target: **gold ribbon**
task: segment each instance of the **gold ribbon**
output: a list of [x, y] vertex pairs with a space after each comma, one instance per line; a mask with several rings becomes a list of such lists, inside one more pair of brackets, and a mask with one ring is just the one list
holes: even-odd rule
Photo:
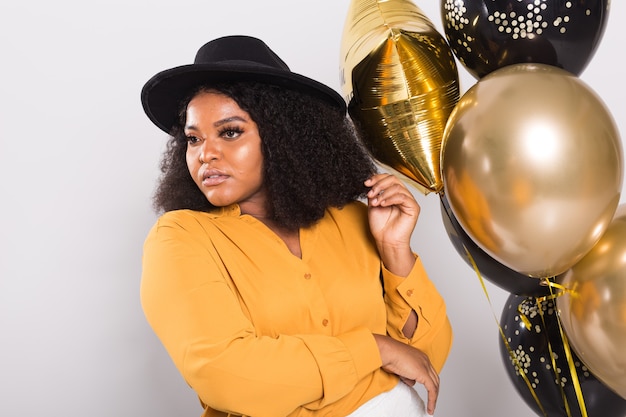
[[[560, 335], [562, 340], [568, 366], [581, 413], [581, 417], [588, 417], [583, 395], [569, 343], [568, 339], [563, 329], [558, 311], [555, 305], [555, 313], [557, 320]], [[550, 290], [550, 297], [553, 299], [568, 293], [573, 297], [577, 297], [579, 295], [574, 291], [554, 282], [554, 277], [546, 280]], [[560, 384], [559, 384], [568, 416], [570, 417], [569, 406], [564, 392]], [[555, 294], [553, 290], [555, 288], [561, 291]], [[542, 320], [543, 322], [543, 316], [541, 308], [539, 308]], [[538, 298], [537, 300], [538, 308], [541, 302]], [[558, 379], [558, 374], [556, 368], [554, 368]], [[550, 350], [551, 348], [549, 342], [548, 342]]]
[[[544, 417], [548, 417], [546, 412], [518, 360], [508, 342], [496, 315], [493, 311], [493, 307], [483, 278], [473, 258], [467, 248], [463, 246], [469, 260], [479, 279], [481, 285], [489, 303], [501, 336], [511, 359], [519, 374], [523, 379], [527, 386], [532, 396], [539, 407]], [[567, 362], [581, 413], [581, 417], [588, 417], [583, 395], [572, 354], [567, 337], [563, 329], [558, 311], [555, 304], [555, 314]], [[545, 330], [546, 326], [541, 303], [555, 299], [567, 293], [576, 298], [578, 295], [575, 291], [555, 282], [553, 277], [541, 279], [541, 285], [549, 286], [550, 294], [534, 298]], [[551, 344], [548, 338], [548, 347], [557, 384], [561, 393], [566, 411], [568, 417], [572, 416], [565, 392], [560, 382], [560, 377]], [[517, 310], [520, 318], [528, 330], [532, 329], [530, 321], [522, 311], [520, 303]]]
[[[478, 277], [484, 292], [489, 303], [501, 336], [511, 359], [519, 374], [522, 377], [535, 401], [539, 407], [544, 417], [548, 417], [548, 416], [533, 388], [524, 371], [508, 342], [497, 317], [495, 313], [483, 278], [472, 256], [465, 246], [463, 246], [470, 262]], [[525, 318], [528, 323], [529, 326], [528, 318]]]

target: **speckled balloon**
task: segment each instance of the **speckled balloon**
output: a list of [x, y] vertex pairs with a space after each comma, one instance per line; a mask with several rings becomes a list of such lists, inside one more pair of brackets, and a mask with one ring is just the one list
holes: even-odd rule
[[[533, 396], [533, 391], [547, 416], [552, 417], [578, 417], [582, 415], [575, 391], [575, 383], [570, 372], [570, 363], [573, 364], [583, 396], [588, 417], [623, 417], [626, 413], [626, 401], [596, 378], [573, 351], [571, 361], [567, 359], [557, 317], [556, 304], [554, 300], [547, 300], [538, 305], [535, 298], [510, 294], [504, 306], [500, 322], [507, 344], [499, 337], [499, 343], [501, 358], [506, 371], [517, 392], [531, 409], [539, 416], [545, 416]], [[527, 328], [522, 319], [523, 314], [531, 327]], [[566, 409], [562, 391], [569, 406], [569, 415]], [[532, 391], [522, 376], [522, 372], [532, 387]], [[515, 366], [513, 358], [520, 365]]]
[[602, 38], [607, 22], [611, 0], [441, 0], [441, 13], [445, 34], [452, 50], [459, 60], [472, 75], [478, 79], [497, 69], [507, 65], [519, 63], [541, 63], [555, 66], [566, 70], [576, 75], [580, 75], [591, 60]]

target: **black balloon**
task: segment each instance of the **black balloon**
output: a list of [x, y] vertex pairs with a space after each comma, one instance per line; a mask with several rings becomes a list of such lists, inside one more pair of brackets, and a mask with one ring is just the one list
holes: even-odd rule
[[459, 60], [474, 77], [478, 79], [497, 69], [508, 65], [522, 63], [539, 63], [551, 65], [564, 69], [578, 76], [582, 73], [592, 58], [602, 38], [608, 19], [610, 0], [578, 0], [574, 1], [552, 0], [440, 0], [442, 17], [445, 34], [452, 50]]
[[455, 217], [450, 207], [445, 194], [441, 193], [440, 198], [441, 213], [444, 226], [448, 236], [456, 251], [465, 261], [469, 266], [473, 266], [466, 252], [466, 248], [469, 253], [482, 277], [490, 282], [511, 293], [519, 295], [534, 296], [544, 295], [549, 293], [549, 288], [545, 286], [541, 285], [541, 281], [537, 278], [533, 278], [515, 271], [505, 266], [492, 258], [477, 245], [466, 233]]
[[[578, 417], [582, 415], [564, 348], [558, 321], [554, 300], [544, 301], [540, 304], [543, 312], [543, 321], [535, 297], [525, 297], [511, 294], [508, 298], [501, 315], [501, 327], [508, 343], [508, 347], [500, 337], [499, 342], [501, 358], [509, 378], [524, 401], [538, 416], [545, 416], [532, 394], [533, 390], [548, 417]], [[626, 415], [626, 400], [601, 383], [582, 363], [575, 352], [571, 351], [572, 361], [575, 367], [588, 417], [622, 417]], [[509, 347], [531, 385], [531, 390], [513, 362]], [[521, 319], [522, 313], [530, 323], [530, 329], [526, 328]], [[565, 407], [565, 400], [557, 382], [561, 385], [569, 407], [569, 415]], [[556, 367], [559, 371], [558, 376], [555, 372], [551, 357], [555, 358]]]

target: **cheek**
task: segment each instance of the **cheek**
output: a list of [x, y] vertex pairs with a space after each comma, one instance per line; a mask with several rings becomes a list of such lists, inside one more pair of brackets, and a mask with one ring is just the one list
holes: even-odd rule
[[198, 159], [194, 154], [194, 153], [188, 150], [186, 154], [186, 162], [188, 169], [189, 172], [194, 179], [195, 182], [195, 180], [196, 174], [199, 168], [199, 163]]
[[263, 159], [261, 151], [259, 145], [255, 146], [248, 146], [240, 148], [236, 153], [235, 157], [238, 162], [238, 164], [242, 171], [246, 171], [252, 173], [260, 174], [263, 170]]

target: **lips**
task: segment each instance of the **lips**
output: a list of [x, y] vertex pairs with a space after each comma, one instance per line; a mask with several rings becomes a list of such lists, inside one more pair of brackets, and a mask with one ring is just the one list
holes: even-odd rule
[[227, 180], [229, 176], [220, 171], [216, 170], [207, 170], [202, 177], [203, 178], [202, 182], [203, 186], [209, 187], [218, 185], [222, 183]]

